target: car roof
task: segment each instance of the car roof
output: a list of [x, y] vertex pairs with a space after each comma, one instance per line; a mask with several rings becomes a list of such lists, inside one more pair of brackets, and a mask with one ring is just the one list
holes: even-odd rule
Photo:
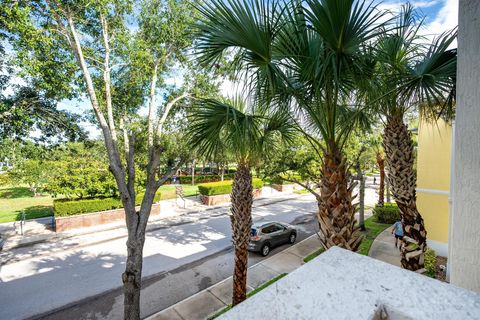
[[261, 228], [267, 225], [275, 223], [278, 223], [283, 225], [283, 223], [276, 221], [259, 221], [261, 222], [257, 222], [252, 225], [252, 228]]

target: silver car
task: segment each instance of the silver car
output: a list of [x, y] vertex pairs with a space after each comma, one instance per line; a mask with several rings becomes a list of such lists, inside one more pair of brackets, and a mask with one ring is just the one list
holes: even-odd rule
[[263, 256], [267, 256], [272, 248], [285, 243], [289, 243], [293, 244], [295, 242], [297, 234], [295, 227], [285, 223], [271, 221], [267, 222], [262, 222], [254, 223], [251, 229], [251, 235], [249, 245], [249, 251], [258, 252]]

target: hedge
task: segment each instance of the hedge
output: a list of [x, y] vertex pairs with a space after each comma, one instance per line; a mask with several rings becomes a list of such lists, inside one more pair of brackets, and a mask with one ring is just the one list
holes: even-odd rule
[[[221, 181], [221, 177], [222, 176], [213, 174], [211, 175], [201, 175], [195, 176], [195, 183], [201, 183], [216, 182]], [[192, 177], [193, 176], [190, 175], [186, 176], [178, 176], [177, 178], [181, 185], [182, 184], [190, 184], [192, 181]], [[224, 174], [224, 179], [233, 179], [234, 173], [229, 173], [231, 174]]]
[[376, 205], [373, 211], [374, 216], [377, 218], [378, 222], [383, 223], [392, 224], [401, 219], [400, 216], [400, 211], [398, 207], [395, 203], [386, 203], [382, 206]]
[[[206, 196], [209, 196], [225, 194], [230, 194], [232, 191], [232, 180], [227, 180], [229, 181], [207, 183], [198, 185], [199, 193]], [[257, 178], [253, 178], [252, 181], [253, 188], [256, 189], [263, 187], [263, 181]]]
[[[123, 204], [119, 198], [108, 197], [110, 198], [97, 198], [77, 199], [73, 200], [67, 199], [57, 199], [53, 201], [54, 215], [59, 217], [66, 216], [110, 210], [115, 209], [123, 208]], [[143, 194], [136, 195], [135, 204], [140, 205], [143, 198]], [[154, 198], [154, 202], [158, 202], [161, 198], [161, 193], [158, 191]]]

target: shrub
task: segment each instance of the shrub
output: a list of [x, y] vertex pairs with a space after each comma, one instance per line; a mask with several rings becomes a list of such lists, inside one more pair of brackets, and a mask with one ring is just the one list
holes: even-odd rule
[[380, 206], [376, 205], [373, 211], [374, 216], [377, 218], [378, 222], [383, 223], [393, 224], [395, 222], [400, 220], [400, 211], [398, 207], [395, 203], [385, 203], [385, 205], [384, 206]]
[[425, 253], [424, 256], [424, 267], [428, 276], [435, 277], [436, 273], [436, 266], [437, 262], [436, 253], [433, 249], [428, 248]]
[[[221, 181], [221, 176], [219, 175], [196, 175], [195, 178], [195, 183], [201, 183], [216, 182]], [[178, 177], [180, 184], [190, 184], [192, 180], [192, 175], [187, 175], [189, 176], [182, 176]], [[231, 174], [224, 174], [224, 180], [226, 180], [233, 179], [234, 173], [229, 173]]]
[[[58, 199], [54, 200], [53, 204], [54, 210], [54, 215], [59, 217], [63, 216], [67, 216], [102, 211], [123, 208], [123, 204], [119, 198], [110, 197], [108, 198], [92, 198], [71, 200], [67, 199]], [[140, 194], [136, 196], [135, 201], [136, 205], [140, 205], [144, 194]], [[161, 197], [161, 193], [158, 191], [154, 198], [154, 202], [160, 201]]]
[[[206, 196], [209, 196], [225, 194], [230, 194], [232, 190], [232, 180], [227, 180], [229, 181], [207, 183], [198, 185], [199, 193]], [[256, 189], [263, 187], [263, 181], [257, 178], [253, 178], [252, 181], [253, 188]]]

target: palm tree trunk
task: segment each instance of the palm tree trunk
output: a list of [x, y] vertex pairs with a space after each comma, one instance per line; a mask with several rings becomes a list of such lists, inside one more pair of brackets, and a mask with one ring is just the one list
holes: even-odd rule
[[333, 150], [324, 152], [324, 159], [322, 167], [322, 174], [320, 186], [320, 196], [319, 211], [317, 215], [319, 223], [320, 230], [323, 235], [322, 244], [325, 249], [335, 246], [342, 247], [349, 250], [356, 251], [360, 244], [362, 239], [355, 218], [355, 207], [352, 203], [353, 198], [352, 194], [355, 184], [349, 181], [349, 175], [345, 156], [337, 149], [333, 147]]
[[376, 156], [377, 163], [380, 173], [379, 189], [378, 194], [379, 194], [378, 203], [379, 206], [383, 206], [384, 204], [385, 183], [385, 159], [383, 155], [379, 152], [378, 152]]
[[404, 123], [402, 117], [387, 117], [387, 122], [384, 133], [384, 138], [383, 142], [390, 174], [388, 176], [393, 196], [400, 210], [402, 221], [404, 228], [404, 234], [417, 242], [418, 248], [411, 250], [407, 247], [403, 247], [401, 251], [401, 261], [402, 267], [411, 270], [417, 270], [423, 268], [423, 255], [426, 249], [426, 232], [423, 219], [416, 206], [416, 174], [413, 167], [414, 160], [413, 155], [413, 145], [409, 131]]
[[386, 199], [387, 203], [390, 203], [391, 201], [391, 197], [390, 186], [389, 177], [388, 179], [389, 174], [385, 173], [385, 181], [386, 195]]
[[359, 198], [359, 217], [358, 224], [360, 228], [360, 230], [364, 231], [366, 230], [365, 225], [364, 219], [365, 207], [365, 178], [362, 172], [360, 170], [360, 175]]
[[233, 292], [232, 305], [237, 305], [246, 299], [247, 285], [248, 251], [248, 245], [250, 237], [252, 218], [251, 214], [253, 199], [252, 177], [248, 166], [244, 163], [239, 163], [234, 178], [231, 196], [231, 219], [233, 238], [233, 243], [235, 250], [235, 263], [233, 279]]

